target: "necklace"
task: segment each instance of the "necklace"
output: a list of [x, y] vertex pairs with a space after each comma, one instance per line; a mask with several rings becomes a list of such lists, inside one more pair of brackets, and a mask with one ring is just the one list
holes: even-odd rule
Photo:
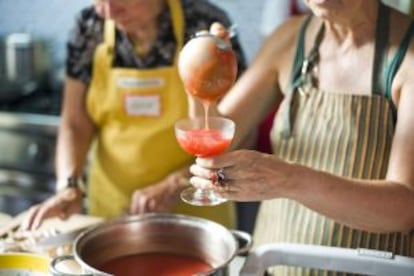
[[146, 28], [146, 29], [140, 32], [138, 32], [134, 35], [130, 35], [130, 38], [136, 52], [140, 57], [144, 57], [149, 53], [155, 42], [158, 34], [158, 31], [155, 24], [155, 27], [150, 28]]

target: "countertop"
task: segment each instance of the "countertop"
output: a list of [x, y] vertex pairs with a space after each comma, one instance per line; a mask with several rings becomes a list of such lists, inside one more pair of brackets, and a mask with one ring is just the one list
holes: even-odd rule
[[[54, 229], [60, 233], [64, 233], [87, 227], [98, 223], [103, 221], [102, 218], [85, 215], [76, 214], [72, 216], [66, 220], [62, 220], [58, 218], [47, 219], [42, 225], [38, 231], [50, 231], [50, 229]], [[238, 275], [245, 260], [245, 257], [240, 256], [236, 256], [232, 261], [229, 266], [229, 275], [234, 276]], [[0, 213], [0, 227], [12, 219], [12, 217], [6, 214]]]

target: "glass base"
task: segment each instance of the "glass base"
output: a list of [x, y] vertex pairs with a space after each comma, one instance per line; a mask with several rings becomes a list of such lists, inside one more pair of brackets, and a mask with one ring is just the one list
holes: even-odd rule
[[214, 192], [213, 190], [204, 189], [197, 189], [193, 187], [189, 187], [181, 192], [181, 199], [185, 202], [192, 205], [199, 206], [213, 206], [221, 204], [228, 201], [228, 200], [217, 196]]

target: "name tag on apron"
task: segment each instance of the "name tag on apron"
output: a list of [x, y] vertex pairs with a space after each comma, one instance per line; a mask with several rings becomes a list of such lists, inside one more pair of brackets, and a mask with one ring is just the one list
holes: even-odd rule
[[130, 116], [140, 116], [157, 117], [161, 115], [161, 100], [159, 95], [136, 95], [126, 94], [124, 103], [125, 109], [126, 114]]
[[165, 84], [165, 80], [162, 78], [152, 77], [154, 78], [146, 78], [126, 77], [119, 77], [116, 84], [118, 88], [122, 88], [126, 89], [131, 88], [148, 89], [159, 88], [163, 87]]

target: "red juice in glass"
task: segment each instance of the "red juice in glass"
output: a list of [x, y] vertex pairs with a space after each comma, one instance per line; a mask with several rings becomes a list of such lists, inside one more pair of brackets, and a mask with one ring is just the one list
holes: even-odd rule
[[[229, 119], [221, 117], [200, 117], [196, 118], [187, 118], [177, 121], [175, 125], [175, 132], [178, 143], [186, 152], [199, 157], [207, 157], [217, 155], [223, 153], [230, 145], [235, 132], [235, 123]], [[197, 189], [194, 187], [190, 187], [181, 192], [181, 198], [186, 202], [193, 205], [205, 206], [210, 205], [210, 206], [220, 204], [228, 200], [218, 197], [212, 189]]]
[[215, 129], [197, 129], [185, 131], [184, 135], [177, 137], [178, 142], [185, 151], [193, 155], [201, 157], [206, 157], [210, 156], [217, 155], [223, 152], [228, 148], [231, 143], [231, 138], [224, 136], [221, 130]]

